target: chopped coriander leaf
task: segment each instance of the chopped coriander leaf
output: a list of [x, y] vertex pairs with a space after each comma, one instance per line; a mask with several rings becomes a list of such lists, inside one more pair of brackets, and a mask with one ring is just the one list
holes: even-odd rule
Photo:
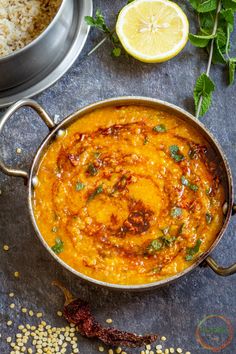
[[182, 214], [182, 209], [178, 207], [173, 207], [171, 210], [171, 216], [175, 218], [180, 217]]
[[163, 246], [162, 242], [158, 239], [154, 239], [150, 244], [148, 248], [153, 250], [156, 251], [160, 250], [162, 247]]
[[164, 124], [160, 124], [158, 125], [153, 128], [153, 131], [160, 133], [163, 133], [167, 131], [166, 126]]
[[178, 233], [180, 236], [183, 232], [183, 231], [185, 224], [183, 223], [180, 227]]
[[103, 192], [103, 187], [104, 186], [100, 185], [93, 191], [95, 192], [93, 192], [89, 195], [88, 200], [89, 201], [93, 200], [95, 197]]
[[206, 216], [206, 223], [209, 224], [212, 222], [212, 215], [210, 213], [206, 213], [205, 218]]
[[170, 246], [174, 241], [175, 243], [176, 237], [172, 237], [169, 235], [165, 235], [167, 236], [164, 236], [161, 238], [163, 242], [163, 246]]
[[75, 187], [76, 191], [82, 191], [80, 190], [84, 189], [85, 186], [86, 185], [81, 182], [77, 182]]
[[197, 190], [198, 192], [199, 187], [197, 185], [191, 184], [189, 186], [190, 189], [196, 192]]
[[189, 182], [184, 175], [183, 177], [182, 175], [181, 179], [182, 185], [187, 186], [189, 186]]
[[182, 176], [181, 179], [182, 185], [189, 187], [191, 190], [196, 191], [198, 190], [198, 186], [190, 183], [185, 176]]
[[177, 145], [173, 145], [169, 147], [170, 154], [173, 159], [177, 162], [179, 162], [183, 160], [184, 158], [184, 157], [180, 152], [179, 147]]
[[163, 231], [162, 230], [163, 235], [151, 241], [151, 242], [147, 248], [147, 250], [149, 253], [153, 253], [157, 251], [159, 251], [166, 247], [170, 247], [171, 246], [174, 241], [175, 243], [176, 237], [172, 237], [169, 235], [164, 235]]
[[161, 271], [161, 267], [156, 267], [154, 268], [150, 271], [154, 274], [156, 274], [160, 272]]
[[63, 253], [64, 248], [64, 244], [62, 240], [60, 238], [56, 238], [55, 240], [55, 244], [50, 248], [55, 252], [53, 253], [60, 254], [62, 251]]
[[186, 258], [185, 256], [186, 261], [192, 261], [195, 255], [199, 252], [202, 241], [201, 239], [198, 239], [194, 247], [188, 248], [186, 252]]
[[168, 235], [169, 231], [170, 228], [168, 227], [166, 227], [162, 229], [161, 230], [163, 234], [164, 235]]
[[95, 176], [98, 172], [98, 170], [92, 162], [90, 165], [89, 163], [89, 165], [86, 172], [91, 176]]
[[97, 151], [95, 153], [94, 151], [94, 156], [96, 159], [100, 157], [101, 153]]
[[50, 230], [55, 233], [59, 230], [58, 229], [56, 226], [52, 226], [54, 227]]

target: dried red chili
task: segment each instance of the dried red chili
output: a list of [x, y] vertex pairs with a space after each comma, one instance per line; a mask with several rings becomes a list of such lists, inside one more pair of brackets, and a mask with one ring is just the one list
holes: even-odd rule
[[90, 338], [97, 338], [107, 345], [115, 346], [136, 347], [140, 347], [144, 345], [149, 344], [157, 340], [157, 335], [148, 335], [140, 336], [136, 334], [123, 331], [110, 327], [104, 327], [96, 321], [90, 310], [89, 304], [85, 301], [79, 298], [75, 300], [69, 291], [57, 281], [54, 281], [53, 284], [60, 288], [63, 292], [65, 297], [65, 303], [63, 312], [64, 316], [69, 323], [74, 323], [79, 333], [84, 336]]

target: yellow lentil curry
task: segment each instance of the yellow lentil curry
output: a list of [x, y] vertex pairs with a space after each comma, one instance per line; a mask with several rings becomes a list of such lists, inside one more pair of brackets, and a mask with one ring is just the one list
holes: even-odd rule
[[225, 198], [224, 191], [214, 162], [209, 160], [208, 155], [210, 148], [200, 135], [185, 122], [170, 113], [143, 106], [121, 106], [98, 109], [86, 115], [71, 125], [62, 136], [56, 138], [45, 153], [37, 173], [38, 181], [34, 194], [34, 212], [39, 229], [49, 246], [66, 263], [78, 271], [90, 277], [111, 283], [128, 285], [149, 283], [175, 275], [188, 267], [205, 251], [210, 247], [222, 226], [223, 220], [222, 206]]

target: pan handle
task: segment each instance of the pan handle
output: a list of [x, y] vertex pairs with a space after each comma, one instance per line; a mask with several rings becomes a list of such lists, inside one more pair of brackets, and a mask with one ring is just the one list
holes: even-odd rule
[[[8, 119], [20, 108], [26, 106], [31, 108], [35, 110], [50, 130], [54, 128], [55, 126], [54, 122], [52, 120], [47, 113], [38, 103], [33, 100], [29, 99], [22, 99], [17, 102], [8, 108], [4, 115], [3, 116], [0, 122], [0, 134], [1, 134], [4, 126]], [[28, 180], [28, 172], [21, 170], [16, 169], [6, 166], [4, 162], [0, 159], [0, 169], [3, 173], [8, 175], [11, 176], [22, 177], [25, 181], [26, 183]]]
[[218, 265], [216, 261], [210, 256], [208, 256], [205, 261], [207, 261], [206, 262], [214, 272], [221, 276], [227, 276], [232, 275], [236, 273], [236, 263], [230, 266], [225, 268]]
[[[210, 256], [208, 256], [205, 261], [208, 266], [217, 274], [223, 276], [221, 277], [226, 277], [229, 275], [235, 274], [236, 272], [236, 263], [231, 265], [231, 266], [224, 268], [225, 267], [220, 267], [218, 263]], [[236, 203], [234, 203], [232, 207], [232, 215], [236, 214]]]
[[[217, 274], [221, 276], [227, 276], [232, 275], [236, 273], [236, 263], [228, 267], [225, 267], [225, 268], [218, 265], [216, 261], [210, 256], [208, 256], [205, 261], [208, 266]], [[236, 203], [233, 203], [232, 208], [232, 215], [235, 215], [236, 213]]]

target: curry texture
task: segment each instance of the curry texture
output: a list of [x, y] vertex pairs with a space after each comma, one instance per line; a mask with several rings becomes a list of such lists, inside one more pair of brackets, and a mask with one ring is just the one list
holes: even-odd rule
[[222, 206], [225, 199], [224, 190], [215, 165], [208, 157], [210, 148], [199, 134], [185, 122], [171, 114], [142, 106], [122, 106], [98, 109], [79, 119], [66, 130], [64, 135], [57, 137], [49, 147], [42, 160], [37, 173], [38, 181], [34, 193], [34, 212], [39, 229], [47, 243], [60, 258], [74, 269], [90, 277], [111, 283], [128, 285], [149, 283], [173, 276], [187, 268], [204, 252], [211, 246], [222, 226], [223, 220]]

